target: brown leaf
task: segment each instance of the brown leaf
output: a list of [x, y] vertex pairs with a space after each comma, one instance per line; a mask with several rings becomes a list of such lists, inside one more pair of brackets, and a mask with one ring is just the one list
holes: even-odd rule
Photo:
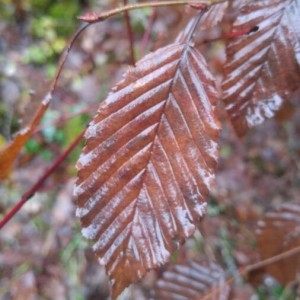
[[[260, 227], [257, 233], [259, 251], [262, 259], [266, 259], [282, 253], [300, 246], [300, 201], [294, 201], [296, 202], [285, 203], [281, 205], [275, 210], [267, 213], [263, 221], [260, 222]], [[292, 255], [274, 263], [266, 266], [266, 271], [283, 284], [293, 281], [300, 270], [300, 254], [298, 251], [298, 254]]]
[[225, 75], [223, 83], [223, 97], [226, 109], [237, 133], [241, 136], [251, 127], [261, 123], [267, 118], [271, 118], [280, 107], [285, 99], [299, 86], [300, 74], [300, 17], [300, 0], [269, 0], [267, 1], [251, 1], [243, 7], [233, 25], [233, 31], [238, 32], [247, 29], [256, 28], [257, 30], [238, 38], [230, 40], [227, 45], [227, 61], [224, 70]]
[[28, 123], [23, 129], [16, 133], [13, 140], [2, 148], [0, 150], [0, 180], [5, 179], [8, 175], [11, 169], [13, 164], [22, 148], [31, 135], [34, 129], [36, 128], [44, 114], [48, 106], [51, 99], [51, 95], [47, 94], [39, 106], [36, 112]]
[[171, 265], [163, 274], [162, 278], [157, 281], [155, 291], [157, 300], [194, 300], [198, 299], [215, 300], [224, 300], [228, 299], [229, 291], [229, 286], [225, 279], [225, 275], [221, 267], [214, 263], [206, 261], [189, 261], [185, 264]]
[[214, 81], [201, 54], [187, 41], [183, 44], [172, 44], [146, 56], [125, 74], [124, 80], [118, 84], [107, 98], [100, 106], [98, 113], [87, 130], [86, 135], [87, 143], [77, 164], [79, 170], [75, 193], [78, 198], [77, 216], [81, 218], [84, 236], [95, 241], [94, 248], [100, 263], [104, 265], [113, 285], [113, 297], [117, 296], [128, 285], [139, 280], [146, 272], [167, 262], [171, 253], [195, 231], [196, 225], [205, 212], [207, 194], [214, 181], [214, 175], [218, 153], [217, 144], [220, 126], [215, 114], [215, 107], [217, 94]]

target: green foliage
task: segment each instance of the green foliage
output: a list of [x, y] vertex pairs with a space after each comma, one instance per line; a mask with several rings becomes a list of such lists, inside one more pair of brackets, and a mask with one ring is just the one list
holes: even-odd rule
[[14, 7], [11, 0], [2, 0], [0, 3], [0, 18], [3, 20], [9, 20], [14, 11]]
[[152, 10], [149, 8], [144, 8], [144, 9], [133, 11], [130, 12], [130, 17], [132, 29], [134, 30], [135, 34], [139, 33], [143, 33], [145, 29], [146, 29], [148, 24], [147, 23], [148, 18], [151, 14]]
[[30, 32], [33, 38], [43, 41], [41, 42], [30, 46], [25, 53], [24, 60], [25, 63], [34, 63], [39, 65], [48, 64], [51, 62], [56, 62], [57, 58], [64, 48], [68, 38], [72, 33], [77, 21], [76, 17], [80, 14], [78, 3], [73, 1], [62, 1], [58, 3], [53, 3], [53, 1], [38, 1], [32, 0], [27, 2], [33, 17], [30, 26]]
[[85, 259], [84, 254], [84, 250], [88, 246], [86, 240], [83, 239], [81, 235], [77, 233], [70, 242], [67, 246], [60, 254], [60, 259], [68, 278], [68, 284], [71, 288], [72, 298], [78, 300], [83, 300], [82, 291], [82, 284], [81, 279], [79, 275], [82, 268], [82, 263]]
[[218, 203], [216, 199], [213, 197], [212, 196], [207, 207], [207, 215], [210, 217], [216, 217], [224, 213], [226, 213], [226, 205], [221, 203]]
[[32, 154], [37, 154], [41, 149], [41, 145], [36, 139], [32, 138], [28, 140], [25, 146], [25, 148], [27, 152], [27, 153]]
[[[71, 144], [71, 143], [80, 133], [84, 127], [88, 124], [89, 116], [85, 114], [80, 114], [82, 115], [79, 115], [69, 119], [65, 122], [63, 130], [65, 139], [64, 142], [64, 146], [66, 147]], [[79, 156], [81, 151], [82, 145], [81, 145], [77, 147], [76, 147], [69, 156], [68, 158], [71, 163], [71, 165], [75, 165], [75, 163]], [[74, 168], [74, 173], [76, 172]]]
[[[53, 157], [52, 151], [48, 145], [52, 145], [56, 144], [63, 149], [68, 147], [76, 137], [77, 137], [88, 122], [89, 116], [86, 114], [82, 114], [69, 118], [64, 121], [63, 126], [57, 125], [56, 123], [59, 119], [60, 113], [54, 110], [48, 110], [45, 115], [43, 119], [41, 132], [41, 136], [29, 139], [25, 145], [25, 150], [27, 154], [32, 155], [39, 155], [46, 161], [50, 161]], [[82, 145], [80, 145], [72, 152], [68, 158], [70, 165], [74, 165], [80, 153]]]
[[263, 285], [259, 286], [256, 291], [259, 300], [274, 300], [278, 299], [285, 300], [291, 300], [295, 299], [295, 295], [290, 291], [288, 291], [281, 285], [275, 281], [273, 281], [267, 289], [265, 285]]
[[[70, 35], [74, 31], [74, 26], [77, 21], [76, 17], [79, 15], [80, 11], [79, 6], [77, 1], [61, 1], [45, 0], [41, 1], [37, 0], [27, 0], [34, 18], [32, 26], [32, 33], [36, 33], [41, 32], [38, 28], [40, 25], [43, 31], [43, 26], [46, 25], [46, 29], [50, 24], [50, 28], [55, 29], [55, 32], [58, 37], [65, 37]], [[42, 31], [44, 35], [47, 32]]]

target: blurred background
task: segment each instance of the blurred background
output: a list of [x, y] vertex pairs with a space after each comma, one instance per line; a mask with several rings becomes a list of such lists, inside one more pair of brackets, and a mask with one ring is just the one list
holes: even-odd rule
[[[245, 278], [239, 275], [239, 269], [260, 260], [267, 246], [258, 244], [258, 221], [263, 219], [266, 213], [284, 203], [299, 203], [300, 197], [300, 123], [299, 92], [295, 94], [275, 118], [256, 128], [252, 129], [242, 141], [237, 138], [228, 122], [220, 104], [220, 115], [224, 125], [221, 140], [219, 169], [217, 175], [217, 186], [210, 197], [207, 216], [203, 221], [199, 232], [172, 258], [172, 262], [182, 262], [204, 256], [217, 262], [225, 271], [228, 278], [233, 278], [228, 299], [295, 299], [298, 278], [286, 282], [268, 270], [262, 270]], [[47, 181], [43, 187], [0, 232], [0, 299], [6, 300], [57, 299], [93, 300], [109, 299], [109, 287], [105, 273], [92, 253], [91, 245], [81, 237], [79, 221], [74, 217], [75, 203], [71, 194], [76, 172], [75, 165], [84, 142], [82, 142]], [[122, 15], [92, 26], [80, 36], [70, 54], [59, 81], [53, 100], [40, 125], [24, 147], [8, 179], [2, 182], [0, 188], [0, 216], [4, 215], [38, 179], [55, 158], [61, 154], [89, 122], [97, 109], [99, 102], [103, 100], [112, 86], [118, 81], [131, 62], [128, 37], [124, 19]], [[37, 0], [1, 0], [0, 5], [0, 148], [13, 138], [14, 133], [23, 128], [36, 110], [49, 87], [57, 66], [60, 55], [72, 35], [81, 24], [76, 17], [88, 11], [100, 12], [121, 5], [124, 1], [94, 0], [69, 1]], [[136, 60], [148, 52], [169, 44], [192, 12], [183, 6], [173, 8], [145, 9], [130, 12], [131, 25], [134, 35], [134, 51]], [[153, 299], [153, 287], [161, 272], [151, 272], [141, 285], [132, 286], [120, 299]], [[217, 76], [221, 78], [221, 67], [225, 56], [222, 42], [206, 45], [202, 50]], [[280, 229], [276, 229], [267, 235], [277, 235]]]

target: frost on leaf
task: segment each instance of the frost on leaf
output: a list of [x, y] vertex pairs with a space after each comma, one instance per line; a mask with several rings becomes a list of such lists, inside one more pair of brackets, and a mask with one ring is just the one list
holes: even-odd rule
[[194, 261], [189, 261], [185, 264], [172, 265], [164, 272], [162, 277], [157, 282], [155, 288], [156, 300], [194, 300], [198, 299], [215, 300], [227, 300], [229, 295], [229, 286], [226, 280], [224, 272], [221, 267], [214, 263], [204, 260], [200, 261], [192, 260]]
[[[257, 232], [258, 245], [260, 254], [262, 259], [266, 259], [300, 247], [300, 201], [295, 201], [282, 204], [275, 210], [268, 212], [263, 220], [259, 224], [259, 228]], [[286, 284], [292, 281], [296, 278], [296, 274], [300, 272], [300, 255], [299, 250], [292, 255], [266, 266], [266, 271], [272, 276], [278, 280], [283, 284]]]
[[210, 73], [203, 57], [191, 44], [190, 38], [184, 43], [175, 43], [146, 56], [125, 74], [124, 78], [101, 104], [85, 135], [87, 142], [77, 163], [78, 177], [74, 192], [77, 197], [77, 216], [81, 218], [83, 235], [95, 242], [93, 249], [99, 258], [100, 263], [104, 265], [112, 283], [114, 297], [121, 293], [125, 287], [143, 277], [148, 270], [159, 267], [168, 261], [172, 252], [193, 233], [206, 208], [206, 197], [213, 183], [218, 151], [217, 143], [220, 129], [220, 125], [215, 115], [215, 108], [217, 95], [213, 77]]
[[228, 40], [227, 49], [227, 61], [224, 68], [223, 97], [226, 109], [237, 133], [241, 136], [251, 127], [261, 123], [267, 118], [271, 118], [290, 94], [299, 87], [300, 75], [300, 0], [269, 0], [267, 1], [249, 1], [247, 5], [242, 7], [233, 25], [233, 31], [240, 31], [256, 27], [258, 31], [253, 31], [239, 38]]

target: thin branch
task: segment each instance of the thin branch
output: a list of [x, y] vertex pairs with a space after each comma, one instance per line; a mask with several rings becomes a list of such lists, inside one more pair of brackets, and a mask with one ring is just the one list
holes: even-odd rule
[[94, 23], [98, 22], [103, 21], [108, 18], [119, 14], [127, 11], [139, 9], [144, 8], [154, 7], [171, 6], [184, 5], [189, 4], [195, 6], [201, 5], [206, 6], [208, 6], [220, 3], [225, 2], [225, 0], [215, 0], [217, 1], [212, 0], [202, 1], [180, 0], [177, 0], [173, 1], [167, 1], [147, 2], [143, 3], [131, 4], [121, 7], [116, 8], [99, 14], [93, 13], [88, 13], [82, 16], [80, 16], [77, 18], [88, 23]]
[[[133, 33], [130, 20], [130, 16], [128, 11], [126, 11], [124, 12], [125, 24], [126, 26], [129, 43], [130, 59], [130, 63], [131, 65], [135, 65], [135, 59], [134, 48], [134, 44]], [[123, 0], [124, 6], [128, 5], [127, 4], [127, 0]]]
[[54, 162], [44, 173], [34, 185], [28, 190], [24, 193], [22, 197], [11, 209], [3, 218], [0, 222], [0, 230], [1, 230], [23, 206], [43, 185], [45, 182], [50, 176], [66, 158], [68, 156], [81, 140], [84, 134], [85, 130], [85, 128], [75, 139], [69, 146]]
[[[260, 269], [274, 263], [289, 257], [300, 253], [300, 246], [298, 246], [294, 248], [279, 254], [266, 259], [253, 264], [249, 265], [244, 268], [240, 268], [238, 272], [238, 274], [242, 276], [246, 276], [251, 272], [255, 270]], [[220, 289], [219, 287], [215, 287], [203, 297], [201, 298], [202, 300], [207, 299], [211, 299], [211, 298], [217, 291], [218, 293]], [[226, 282], [229, 286], [234, 280], [234, 276], [227, 279]]]
[[277, 262], [286, 258], [300, 253], [300, 246], [298, 246], [294, 248], [279, 254], [271, 257], [264, 260], [245, 267], [241, 272], [242, 275], [246, 275], [251, 272], [255, 270], [260, 269], [266, 266]]
[[79, 36], [84, 30], [90, 26], [89, 22], [88, 24], [83, 24], [71, 38], [68, 44], [68, 45], [63, 52], [60, 58], [58, 65], [58, 67], [55, 74], [54, 79], [51, 85], [49, 94], [52, 95], [56, 87], [58, 79], [61, 73], [63, 67], [70, 51], [72, 48], [75, 42]]

